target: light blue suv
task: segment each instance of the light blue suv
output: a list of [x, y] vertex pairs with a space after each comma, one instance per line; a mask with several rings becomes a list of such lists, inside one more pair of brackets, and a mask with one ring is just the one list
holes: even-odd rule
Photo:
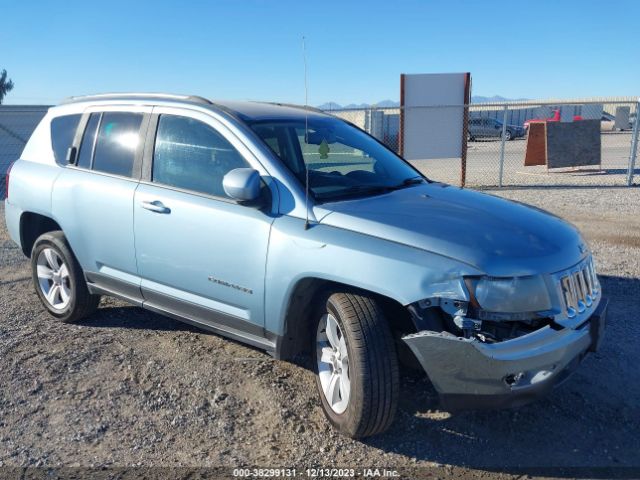
[[429, 180], [369, 135], [349, 123], [312, 109], [264, 103], [212, 102], [198, 97], [139, 94], [106, 95], [73, 98], [49, 111], [10, 170], [5, 211], [9, 234], [31, 260], [35, 290], [51, 316], [69, 323], [94, 313], [101, 295], [108, 295], [258, 347], [283, 360], [309, 353], [317, 378], [320, 400], [327, 418], [339, 431], [356, 438], [383, 432], [392, 423], [399, 396], [399, 359], [423, 367], [448, 409], [513, 406], [542, 396], [569, 374], [589, 351], [594, 351], [602, 338], [606, 308], [590, 252], [576, 229], [562, 220], [534, 208]]

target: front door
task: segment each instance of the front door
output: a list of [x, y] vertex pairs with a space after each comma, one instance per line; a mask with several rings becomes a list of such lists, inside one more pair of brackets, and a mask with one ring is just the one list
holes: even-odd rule
[[[264, 336], [264, 286], [266, 257], [270, 230], [273, 218], [263, 211], [236, 203], [225, 194], [221, 184], [224, 175], [235, 168], [252, 167], [266, 174], [247, 149], [223, 125], [204, 113], [168, 107], [155, 107], [150, 129], [155, 129], [155, 142], [145, 157], [148, 178], [140, 183], [134, 198], [134, 226], [137, 264], [146, 306], [186, 318], [195, 323], [211, 327], [250, 342]], [[154, 138], [151, 130], [149, 138]]]

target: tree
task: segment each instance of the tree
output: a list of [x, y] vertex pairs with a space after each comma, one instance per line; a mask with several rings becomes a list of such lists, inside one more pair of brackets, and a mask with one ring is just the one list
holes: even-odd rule
[[13, 81], [11, 79], [7, 79], [7, 72], [4, 68], [0, 74], [0, 104], [2, 104], [3, 100], [7, 93], [13, 89], [14, 85]]

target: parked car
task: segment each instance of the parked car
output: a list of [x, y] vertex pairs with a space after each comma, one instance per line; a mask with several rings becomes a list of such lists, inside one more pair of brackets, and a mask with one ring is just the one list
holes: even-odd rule
[[601, 123], [601, 131], [614, 131], [615, 129], [615, 116], [612, 115], [606, 112], [602, 112]]
[[[538, 118], [530, 119], [524, 122], [524, 128], [528, 131], [529, 124], [532, 122], [559, 122], [561, 119], [560, 109], [554, 109], [551, 116], [547, 118]], [[579, 121], [583, 120], [583, 117], [579, 115], [573, 115], [573, 121]]]
[[540, 398], [572, 372], [588, 353], [596, 350], [602, 339], [607, 303], [602, 295], [592, 255], [576, 228], [556, 217], [518, 203], [432, 181], [365, 132], [348, 123], [320, 111], [292, 106], [245, 102], [213, 102], [197, 97], [168, 95], [120, 94], [74, 98], [49, 110], [7, 175], [6, 222], [10, 236], [30, 259], [35, 290], [44, 307], [57, 321], [76, 322], [94, 313], [102, 295], [118, 297], [130, 303], [263, 349], [280, 360], [310, 354], [323, 412], [336, 429], [354, 438], [383, 432], [392, 423], [400, 395], [399, 357], [412, 357], [425, 370], [448, 409], [514, 406]]
[[[468, 140], [473, 141], [478, 138], [502, 138], [503, 123], [498, 120], [491, 118], [473, 118], [469, 120], [468, 131]], [[507, 125], [505, 132], [505, 140], [512, 140], [525, 135], [525, 129], [522, 127], [514, 125]]]
[[613, 131], [617, 130], [621, 131], [633, 129], [633, 113], [629, 117], [629, 125], [625, 128], [621, 128], [617, 129], [615, 125], [615, 116], [610, 114], [604, 111], [601, 118], [601, 131]]

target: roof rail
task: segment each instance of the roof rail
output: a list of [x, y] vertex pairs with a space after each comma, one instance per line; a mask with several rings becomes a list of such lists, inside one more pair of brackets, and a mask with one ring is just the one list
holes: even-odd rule
[[214, 104], [209, 100], [201, 96], [189, 95], [185, 95], [158, 93], [107, 93], [103, 94], [98, 94], [79, 96], [74, 96], [64, 99], [60, 104], [67, 104], [85, 101], [100, 100], [154, 100], [175, 100], [188, 101], [196, 103], [211, 105]]

